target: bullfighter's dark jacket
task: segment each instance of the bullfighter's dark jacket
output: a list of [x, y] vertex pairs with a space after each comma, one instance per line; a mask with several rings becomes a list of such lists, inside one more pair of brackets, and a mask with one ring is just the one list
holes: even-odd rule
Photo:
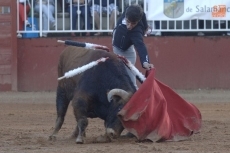
[[122, 21], [125, 17], [125, 11], [119, 19], [118, 18], [117, 24], [114, 30], [115, 30], [114, 35], [113, 42], [113, 46], [114, 46], [120, 49], [125, 52], [131, 45], [135, 45], [134, 46], [138, 53], [140, 60], [143, 66], [144, 61], [149, 63], [148, 52], [147, 54], [147, 49], [144, 43], [143, 38], [144, 35], [146, 30], [147, 30], [148, 26], [145, 13], [143, 15], [142, 20], [140, 20], [136, 26], [131, 30], [128, 30], [126, 26], [127, 25], [122, 24]]

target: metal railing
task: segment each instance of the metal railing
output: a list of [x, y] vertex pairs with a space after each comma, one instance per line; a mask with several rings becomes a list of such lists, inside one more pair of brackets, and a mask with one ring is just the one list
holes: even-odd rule
[[[45, 15], [43, 5], [46, 4], [41, 0], [26, 0], [26, 2], [22, 2], [24, 6], [29, 5], [30, 7], [30, 12], [28, 15], [27, 12], [26, 7], [24, 7], [24, 14], [27, 15], [31, 22], [32, 28], [28, 30], [26, 23], [23, 24], [23, 29], [19, 29], [20, 11], [19, 7], [20, 3], [18, 2], [22, 0], [17, 0], [17, 10], [18, 14], [17, 21], [17, 33], [38, 33], [41, 37], [43, 33], [84, 33], [88, 32], [92, 33], [101, 32], [111, 32], [114, 30], [110, 26], [110, 19], [109, 8], [104, 13], [100, 13], [99, 17], [101, 22], [97, 28], [95, 22], [96, 19], [92, 12], [94, 12], [94, 7], [89, 7], [85, 7], [85, 14], [84, 21], [82, 21], [81, 14], [81, 8], [90, 4], [88, 3], [85, 5], [78, 4], [74, 4], [77, 8], [76, 14], [76, 23], [77, 25], [76, 30], [73, 26], [73, 8], [66, 6], [66, 0], [62, 0], [60, 1], [54, 0], [54, 11], [52, 12], [48, 11]], [[172, 32], [188, 32], [211, 31], [230, 31], [230, 21], [226, 20], [202, 20], [202, 21], [191, 19], [193, 20], [183, 20], [179, 21], [175, 20], [166, 20], [148, 21], [153, 30], [153, 31]], [[115, 0], [115, 7], [117, 4], [118, 8], [114, 22], [116, 24], [118, 18], [124, 10], [126, 6], [132, 3], [138, 3], [142, 5], [146, 14], [149, 8], [150, 10], [152, 6], [148, 6], [148, 0]], [[44, 0], [48, 2], [46, 5], [46, 9], [50, 10], [51, 6], [49, 2], [53, 0]], [[52, 14], [55, 20], [54, 23], [49, 22], [50, 21]], [[92, 27], [91, 29], [87, 29], [87, 25], [89, 21]], [[74, 1], [70, 0], [69, 6], [72, 6]], [[46, 22], [48, 29], [44, 29], [44, 23]], [[86, 20], [87, 16], [90, 16], [90, 21]], [[90, 0], [93, 6], [95, 0]], [[43, 21], [46, 15], [48, 21]], [[102, 8], [100, 8], [99, 12], [103, 12]], [[204, 22], [201, 27], [200, 22]], [[39, 7], [39, 10], [35, 9]], [[99, 1], [102, 2], [102, 0]], [[109, 0], [106, 1], [109, 2]]]

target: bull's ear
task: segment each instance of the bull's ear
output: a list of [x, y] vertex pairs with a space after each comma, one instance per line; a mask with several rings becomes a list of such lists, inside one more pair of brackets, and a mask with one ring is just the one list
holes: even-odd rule
[[109, 102], [113, 99], [113, 96], [119, 96], [122, 100], [124, 103], [128, 102], [131, 97], [132, 94], [125, 91], [126, 90], [120, 89], [113, 89], [109, 91], [107, 95], [107, 98]]

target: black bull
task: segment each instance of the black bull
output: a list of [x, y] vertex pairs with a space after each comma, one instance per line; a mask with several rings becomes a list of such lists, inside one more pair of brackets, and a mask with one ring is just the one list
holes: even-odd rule
[[[67, 79], [60, 80], [58, 84], [56, 96], [56, 100], [57, 116], [55, 128], [51, 136], [49, 137], [51, 140], [56, 138], [56, 135], [61, 128], [66, 114], [69, 103], [72, 102], [74, 113], [77, 123], [76, 127], [72, 135], [72, 137], [76, 138], [76, 143], [84, 143], [85, 130], [88, 124], [88, 117], [93, 118], [98, 117], [104, 120], [104, 124], [106, 129], [106, 136], [111, 137], [115, 137], [119, 136], [124, 129], [117, 115], [118, 111], [123, 107], [130, 97], [136, 90], [127, 73], [125, 66], [121, 60], [114, 54], [101, 50], [97, 50], [87, 49], [69, 46], [64, 50], [60, 56], [58, 68], [58, 77], [62, 77], [67, 72], [89, 63], [97, 60], [103, 57], [110, 57], [103, 63], [101, 63], [94, 67], [80, 74]], [[125, 98], [120, 94], [126, 91], [129, 95]], [[110, 97], [111, 101], [108, 100], [107, 93]]]

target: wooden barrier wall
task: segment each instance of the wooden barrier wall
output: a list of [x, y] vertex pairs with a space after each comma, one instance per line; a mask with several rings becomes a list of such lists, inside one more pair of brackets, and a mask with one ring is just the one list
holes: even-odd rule
[[17, 39], [15, 30], [17, 25], [16, 21], [17, 21], [15, 17], [16, 17], [17, 13], [16, 12], [16, 1], [14, 0], [0, 0], [0, 91], [16, 90], [18, 89], [17, 84]]
[[[215, 36], [217, 37], [148, 37], [144, 39], [149, 52], [151, 62], [155, 65], [156, 71], [156, 78], [162, 82], [175, 89], [230, 89], [230, 54], [229, 50], [230, 46], [230, 37]], [[57, 39], [66, 40], [71, 38], [66, 37], [64, 38], [50, 38], [28, 39], [18, 39], [18, 79], [17, 77], [18, 85], [18, 91], [52, 91], [56, 90], [57, 82], [57, 65], [60, 53], [64, 49], [65, 45], [57, 43]], [[78, 41], [96, 43], [108, 46], [111, 48], [111, 37], [106, 36], [102, 37], [76, 37], [74, 40]], [[140, 66], [138, 57], [137, 62], [137, 66], [144, 74], [144, 70]]]

